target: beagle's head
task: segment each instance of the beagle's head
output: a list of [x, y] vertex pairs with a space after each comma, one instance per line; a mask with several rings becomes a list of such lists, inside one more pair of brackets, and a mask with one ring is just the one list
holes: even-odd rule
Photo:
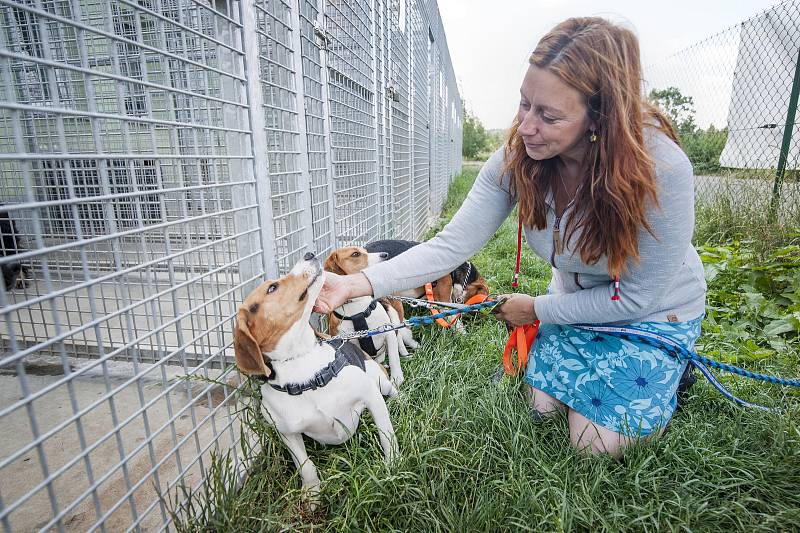
[[473, 297], [479, 294], [486, 296], [490, 295], [489, 294], [489, 289], [488, 285], [486, 281], [482, 276], [477, 276], [479, 277], [465, 287], [463, 302], [469, 301]]
[[357, 273], [367, 267], [386, 260], [390, 254], [383, 252], [370, 253], [364, 247], [358, 246], [349, 246], [333, 250], [326, 260], [324, 266], [325, 270], [334, 273], [344, 275]]
[[450, 274], [453, 281], [452, 292], [454, 301], [465, 302], [479, 294], [488, 296], [489, 291], [487, 282], [480, 274], [475, 266], [472, 262], [466, 261]]
[[282, 352], [293, 344], [292, 339], [304, 329], [310, 327], [308, 323], [313, 305], [324, 283], [324, 274], [318, 260], [311, 254], [306, 254], [306, 259], [297, 263], [287, 275], [279, 279], [265, 281], [250, 293], [238, 309], [234, 334], [234, 352], [237, 366], [243, 374], [270, 376], [271, 371], [267, 362], [272, 354], [278, 359], [277, 352]]

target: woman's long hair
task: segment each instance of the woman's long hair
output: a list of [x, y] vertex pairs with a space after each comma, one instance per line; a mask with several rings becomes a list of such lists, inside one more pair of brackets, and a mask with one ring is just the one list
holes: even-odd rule
[[[643, 127], [647, 124], [657, 128], [678, 143], [677, 134], [668, 119], [642, 97], [640, 56], [637, 38], [632, 32], [600, 18], [568, 18], [541, 39], [529, 60], [530, 64], [549, 71], [585, 96], [589, 117], [596, 125], [597, 141], [590, 143], [584, 166], [589, 181], [579, 187], [575, 201], [575, 216], [571, 217], [564, 234], [564, 242], [569, 243], [576, 230], [580, 232], [575, 248], [584, 263], [593, 264], [607, 255], [609, 275], [623, 274], [628, 258], [639, 261], [638, 234], [641, 227], [652, 233], [646, 214], [648, 205], [658, 205], [653, 160], [645, 149]], [[505, 146], [505, 171], [510, 177], [511, 192], [518, 198], [520, 216], [525, 225], [541, 230], [546, 227], [545, 193], [557, 177], [556, 158], [537, 161], [528, 156], [521, 136], [516, 133], [519, 125], [515, 119]]]

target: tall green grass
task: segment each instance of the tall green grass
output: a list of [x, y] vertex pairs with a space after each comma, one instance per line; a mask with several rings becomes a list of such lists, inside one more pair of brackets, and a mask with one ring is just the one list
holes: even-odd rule
[[[173, 506], [179, 530], [252, 531], [679, 531], [787, 531], [800, 529], [800, 432], [798, 398], [777, 387], [727, 377], [723, 378], [739, 396], [786, 409], [781, 414], [744, 410], [725, 400], [704, 382], [697, 385], [662, 437], [631, 447], [620, 461], [578, 454], [569, 446], [567, 422], [563, 417], [538, 424], [530, 417], [518, 379], [504, 378], [498, 386], [491, 382], [506, 335], [505, 328], [489, 317], [479, 315], [468, 322], [466, 335], [431, 327], [414, 331], [422, 346], [404, 364], [406, 381], [399, 397], [388, 401], [402, 456], [389, 467], [384, 464], [374, 424], [366, 414], [355, 437], [341, 446], [321, 446], [307, 439], [308, 449], [322, 480], [322, 506], [311, 514], [300, 500], [300, 482], [287, 450], [252, 409], [242, 413], [264, 447], [242, 488], [229, 491], [220, 480], [231, 480], [232, 463], [217, 459], [208, 489], [183, 509]], [[515, 250], [516, 220], [510, 219], [474, 260], [496, 293], [510, 285]], [[535, 294], [545, 287], [550, 268], [526, 252], [523, 256], [523, 289]], [[453, 184], [444, 212], [450, 217], [475, 178], [475, 170], [463, 173]], [[756, 362], [757, 368], [798, 375], [796, 348], [793, 362], [772, 366], [769, 360]]]
[[[744, 178], [737, 178], [730, 175], [721, 176], [709, 187], [711, 194], [699, 193], [696, 208], [696, 219], [694, 241], [697, 245], [712, 244], [725, 244], [735, 241], [748, 241], [756, 253], [762, 257], [778, 247], [790, 244], [800, 244], [800, 187], [796, 181], [787, 181], [784, 185], [776, 213], [771, 213], [772, 189], [772, 177], [756, 173]], [[706, 186], [701, 180], [700, 187]]]

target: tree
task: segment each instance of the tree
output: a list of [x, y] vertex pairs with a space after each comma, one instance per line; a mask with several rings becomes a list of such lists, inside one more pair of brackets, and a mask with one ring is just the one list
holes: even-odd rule
[[684, 96], [677, 87], [670, 87], [660, 90], [652, 89], [648, 97], [650, 101], [661, 109], [670, 119], [680, 135], [685, 135], [694, 133], [697, 127], [694, 120], [695, 113], [693, 97], [689, 96]]
[[720, 168], [719, 159], [726, 142], [728, 133], [727, 127], [719, 130], [712, 124], [705, 130], [697, 127], [695, 120], [695, 110], [692, 96], [684, 96], [678, 88], [672, 86], [661, 90], [652, 90], [648, 97], [650, 101], [661, 109], [672, 122], [677, 131], [684, 151], [690, 160], [696, 173], [718, 172]]
[[463, 108], [463, 121], [462, 156], [466, 159], [476, 159], [480, 153], [488, 147], [489, 141], [489, 136], [480, 120], [466, 109], [465, 105]]

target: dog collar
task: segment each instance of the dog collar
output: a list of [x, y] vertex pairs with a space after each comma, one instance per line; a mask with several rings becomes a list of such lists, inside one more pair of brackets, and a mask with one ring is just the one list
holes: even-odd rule
[[347, 316], [341, 314], [334, 310], [333, 313], [338, 319], [356, 322], [369, 317], [374, 310], [376, 309], [378, 301], [379, 300], [375, 299], [370, 304], [365, 310], [359, 313], [353, 315]]
[[473, 265], [470, 261], [466, 261], [467, 268], [466, 273], [463, 278], [464, 279], [460, 282], [454, 278], [456, 277], [451, 272], [451, 276], [453, 283], [457, 283], [463, 287], [465, 287], [469, 284], [470, 276], [472, 275]]
[[270, 380], [265, 380], [273, 389], [294, 396], [300, 395], [304, 392], [324, 387], [329, 383], [346, 367], [351, 365], [356, 366], [365, 372], [365, 363], [362, 355], [354, 345], [341, 339], [337, 339], [330, 341], [325, 341], [337, 351], [334, 360], [320, 370], [308, 381], [301, 383], [289, 383], [285, 385], [276, 385], [268, 382]]

